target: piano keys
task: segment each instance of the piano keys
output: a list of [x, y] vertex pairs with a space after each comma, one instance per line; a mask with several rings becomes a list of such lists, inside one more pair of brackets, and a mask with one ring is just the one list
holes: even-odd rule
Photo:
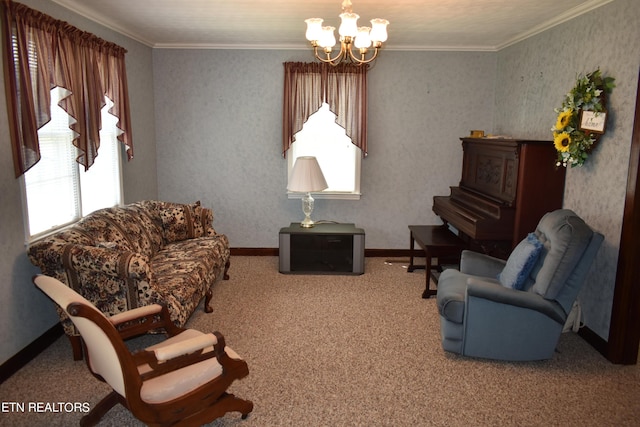
[[468, 242], [470, 248], [505, 259], [513, 248], [530, 232], [534, 231], [540, 219], [545, 213], [562, 207], [565, 177], [565, 168], [555, 166], [556, 152], [552, 141], [544, 141], [500, 138], [461, 138], [463, 153], [462, 177], [458, 187], [451, 187], [450, 196], [434, 196], [433, 210], [442, 220], [456, 228], [461, 238]]

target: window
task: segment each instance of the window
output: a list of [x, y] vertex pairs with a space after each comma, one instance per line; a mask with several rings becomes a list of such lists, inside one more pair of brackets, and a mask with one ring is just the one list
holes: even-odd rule
[[[3, 57], [5, 68], [5, 85], [11, 144], [16, 177], [21, 177], [26, 234], [29, 241], [69, 224], [98, 208], [121, 204], [120, 142], [125, 146], [128, 160], [133, 158], [130, 110], [128, 98], [125, 57], [126, 49], [19, 3], [5, 2], [2, 8], [4, 26]], [[65, 111], [57, 105], [63, 98]]]
[[[323, 103], [321, 108], [315, 113], [310, 116], [300, 132], [296, 133], [296, 141], [292, 144], [287, 153], [288, 165], [288, 174], [290, 174], [296, 159], [302, 156], [316, 156], [329, 187], [321, 193], [317, 193], [318, 198], [342, 198], [357, 199], [360, 195], [360, 170], [361, 150], [353, 144], [351, 140], [346, 134], [345, 129], [335, 123], [336, 115], [331, 112], [327, 103]], [[290, 194], [290, 198], [301, 196]]]
[[63, 88], [54, 88], [51, 92], [51, 121], [37, 131], [40, 143], [41, 160], [23, 175], [23, 196], [27, 219], [26, 232], [29, 241], [65, 226], [98, 209], [120, 204], [122, 196], [120, 146], [117, 137], [119, 131], [116, 127], [117, 119], [107, 111], [114, 104], [106, 97], [107, 105], [101, 110], [102, 129], [100, 133], [100, 149], [92, 167], [87, 171], [75, 161], [80, 151], [72, 144], [73, 133], [69, 126], [70, 116], [58, 105], [58, 101], [69, 93]]
[[[304, 155], [316, 157], [330, 188], [319, 194], [320, 198], [337, 198], [360, 199], [360, 165], [362, 157], [367, 155], [367, 66], [344, 63], [334, 66], [316, 62], [312, 63], [284, 62], [283, 131], [282, 153], [288, 160], [288, 174], [290, 174], [296, 158]], [[293, 194], [289, 193], [289, 198], [295, 198]]]
[[[111, 114], [118, 118], [117, 127], [123, 131], [116, 138], [125, 146], [128, 160], [133, 159], [130, 110], [128, 98], [125, 57], [126, 49], [19, 3], [3, 2], [2, 12], [4, 20], [3, 57], [5, 68], [5, 85], [11, 144], [16, 178], [20, 177], [40, 161], [40, 129], [51, 121], [50, 88], [61, 87], [68, 90], [65, 96], [64, 107], [77, 122], [73, 124], [73, 142], [79, 152], [76, 160], [88, 169], [93, 165], [100, 145], [101, 111], [105, 96], [112, 100]], [[60, 126], [53, 132], [58, 139]]]

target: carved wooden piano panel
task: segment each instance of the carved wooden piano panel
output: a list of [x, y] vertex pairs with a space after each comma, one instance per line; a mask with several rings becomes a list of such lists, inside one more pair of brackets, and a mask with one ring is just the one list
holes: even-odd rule
[[556, 151], [551, 141], [540, 141], [513, 139], [461, 138], [463, 151], [462, 177], [458, 187], [452, 187], [450, 196], [434, 196], [433, 210], [445, 222], [454, 226], [473, 249], [504, 258], [530, 232], [534, 230], [541, 217], [547, 212], [561, 208], [564, 191], [565, 169], [555, 167]]

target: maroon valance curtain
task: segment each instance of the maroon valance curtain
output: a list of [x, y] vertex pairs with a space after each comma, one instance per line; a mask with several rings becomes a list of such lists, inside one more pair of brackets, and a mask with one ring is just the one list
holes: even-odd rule
[[320, 108], [323, 102], [327, 103], [333, 113], [337, 116], [336, 123], [343, 127], [353, 143], [362, 150], [363, 156], [367, 156], [367, 74], [368, 66], [345, 63], [335, 66], [319, 63], [285, 62], [284, 67], [283, 142], [283, 157], [295, 140], [295, 134], [300, 131], [308, 118]]
[[118, 118], [117, 127], [123, 132], [117, 137], [126, 147], [128, 159], [133, 158], [130, 113], [125, 63], [125, 49], [26, 6], [6, 0], [2, 0], [4, 68], [7, 104], [16, 178], [41, 160], [37, 131], [50, 120], [50, 90], [58, 86], [67, 89], [71, 93], [58, 103], [73, 119], [70, 127], [76, 136], [73, 143], [80, 151], [77, 161], [87, 169], [93, 164], [100, 145], [101, 114], [105, 94], [115, 105], [108, 111]]

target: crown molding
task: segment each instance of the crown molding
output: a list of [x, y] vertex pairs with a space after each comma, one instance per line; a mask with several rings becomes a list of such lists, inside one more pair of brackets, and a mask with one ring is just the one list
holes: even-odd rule
[[495, 47], [495, 50], [498, 51], [541, 33], [552, 28], [605, 5], [615, 0], [590, 0], [569, 10], [562, 14], [557, 15], [556, 17], [520, 34], [519, 35], [504, 43]]
[[81, 16], [133, 40], [150, 47], [154, 47], [154, 42], [137, 33], [133, 32], [113, 21], [101, 15], [97, 14], [81, 2], [78, 2], [66, 0], [50, 0], [53, 2]]
[[[193, 43], [158, 43], [128, 29], [114, 21], [97, 14], [81, 2], [74, 0], [50, 0], [55, 3], [113, 31], [152, 48], [163, 49], [199, 49], [206, 50], [210, 49], [229, 50], [304, 50], [309, 49], [309, 45], [271, 44], [267, 45], [245, 44]], [[530, 29], [501, 44], [493, 46], [472, 45], [466, 46], [436, 45], [423, 45], [385, 46], [384, 51], [449, 51], [496, 52], [525, 40], [563, 23], [610, 3], [615, 0], [589, 0], [584, 3], [556, 16], [552, 19]]]

